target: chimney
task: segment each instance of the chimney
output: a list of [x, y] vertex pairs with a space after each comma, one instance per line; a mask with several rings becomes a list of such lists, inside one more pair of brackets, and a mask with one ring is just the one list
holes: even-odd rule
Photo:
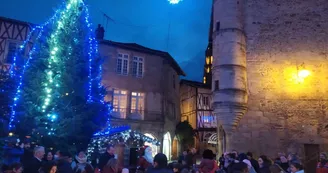
[[95, 31], [95, 35], [97, 40], [103, 40], [104, 38], [105, 31], [103, 26], [100, 25], [102, 24], [98, 24], [98, 26], [96, 30]]

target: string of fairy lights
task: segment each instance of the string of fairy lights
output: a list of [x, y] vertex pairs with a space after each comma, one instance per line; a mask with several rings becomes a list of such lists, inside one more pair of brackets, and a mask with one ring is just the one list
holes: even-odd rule
[[[9, 107], [11, 108], [11, 112], [8, 125], [11, 132], [15, 126], [16, 115], [16, 111], [15, 109], [17, 105], [17, 103], [21, 95], [22, 84], [23, 76], [26, 70], [26, 69], [29, 65], [30, 60], [32, 59], [32, 55], [36, 49], [36, 45], [33, 45], [30, 51], [26, 62], [23, 66], [21, 74], [19, 74], [18, 83], [15, 94], [13, 100], [13, 104]], [[44, 31], [43, 29], [51, 23], [56, 18], [59, 13], [58, 9], [53, 16], [46, 22], [42, 25], [32, 28], [26, 39], [20, 47], [20, 48], [15, 54], [13, 59], [13, 63], [10, 69], [10, 73], [11, 77], [15, 77], [17, 75], [15, 69], [17, 64], [16, 61], [19, 54], [20, 56], [25, 49], [26, 49], [26, 45], [30, 42], [32, 36], [35, 32], [39, 30], [39, 33], [36, 39], [40, 39], [41, 36]], [[24, 57], [20, 57], [18, 58], [22, 58]]]
[[119, 144], [123, 144], [132, 147], [139, 147], [143, 146], [145, 142], [150, 143], [154, 145], [159, 146], [160, 142], [155, 139], [153, 139], [135, 131], [131, 130], [129, 126], [121, 126], [117, 127], [109, 127], [101, 131], [94, 134], [92, 139], [88, 146], [87, 152], [89, 157], [91, 157], [92, 153], [101, 153], [105, 152], [106, 146], [109, 144], [114, 145]]
[[[98, 44], [93, 34], [92, 24], [89, 21], [89, 13], [88, 9], [82, 0], [68, 0], [62, 9], [56, 10], [55, 15], [51, 18], [44, 24], [40, 26], [35, 27], [29, 35], [23, 44], [20, 48], [20, 51], [23, 51], [30, 40], [32, 33], [37, 29], [41, 30], [39, 35], [35, 40], [39, 40], [42, 35], [44, 27], [52, 23], [53, 23], [55, 29], [51, 35], [49, 41], [49, 47], [50, 53], [48, 61], [48, 68], [46, 71], [47, 81], [43, 84], [44, 88], [44, 92], [43, 95], [45, 95], [41, 108], [42, 113], [47, 117], [48, 121], [44, 122], [48, 131], [48, 135], [51, 135], [55, 133], [56, 129], [51, 127], [51, 124], [55, 122], [58, 118], [58, 116], [55, 112], [55, 108], [51, 103], [53, 100], [53, 93], [61, 86], [60, 75], [56, 70], [56, 68], [59, 64], [61, 50], [65, 48], [66, 50], [66, 47], [61, 46], [58, 40], [59, 35], [64, 31], [65, 24], [72, 22], [72, 16], [76, 16], [73, 20], [78, 20], [78, 18], [82, 13], [81, 7], [83, 7], [85, 15], [84, 18], [87, 26], [89, 30], [88, 33], [88, 62], [89, 60], [88, 67], [89, 65], [88, 84], [89, 84], [87, 94], [88, 102], [92, 102], [96, 101], [106, 105], [109, 111], [111, 110], [111, 106], [103, 101], [104, 95], [97, 97], [92, 97], [92, 90], [93, 82], [97, 82], [98, 88], [102, 87], [100, 83], [101, 81], [101, 74], [102, 68], [100, 64], [97, 76], [92, 75], [96, 69], [92, 68], [93, 64], [93, 60], [98, 54]], [[11, 112], [9, 124], [9, 129], [13, 129], [15, 122], [16, 111], [15, 110], [18, 101], [20, 97], [21, 89], [23, 86], [22, 79], [27, 67], [29, 66], [29, 62], [32, 58], [33, 54], [36, 50], [34, 44], [32, 49], [29, 53], [28, 59], [26, 63], [23, 67], [22, 73], [19, 77], [19, 80], [16, 94], [15, 95], [13, 104], [11, 107], [12, 111]], [[15, 77], [15, 71], [11, 69], [10, 74]], [[13, 69], [16, 65], [16, 54], [14, 58]], [[55, 24], [54, 19], [60, 18]], [[73, 48], [69, 47], [67, 48], [71, 50]], [[109, 116], [107, 120], [109, 122]]]

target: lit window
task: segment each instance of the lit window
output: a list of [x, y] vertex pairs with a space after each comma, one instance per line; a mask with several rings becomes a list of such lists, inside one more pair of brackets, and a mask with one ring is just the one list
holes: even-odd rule
[[127, 91], [121, 90], [114, 90], [113, 101], [113, 112], [116, 112], [120, 114], [120, 118], [126, 118], [127, 99]]
[[208, 72], [206, 73], [210, 73], [210, 68], [208, 67], [206, 71]]
[[128, 66], [129, 56], [126, 54], [118, 54], [117, 61], [117, 68], [116, 70], [118, 74], [127, 75], [128, 73]]
[[210, 59], [210, 64], [214, 63], [213, 62], [213, 56], [211, 56]]
[[131, 97], [131, 113], [136, 113], [143, 116], [144, 114], [144, 101], [145, 103], [144, 93], [132, 92]]
[[209, 57], [206, 57], [206, 64], [209, 65], [210, 61]]
[[137, 57], [133, 57], [133, 62], [132, 75], [138, 77], [142, 77], [143, 75], [143, 58]]
[[206, 82], [206, 77], [204, 75], [203, 80], [204, 85]]

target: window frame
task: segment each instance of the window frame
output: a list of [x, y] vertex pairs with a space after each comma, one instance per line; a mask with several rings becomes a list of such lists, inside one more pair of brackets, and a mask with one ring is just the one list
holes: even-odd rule
[[[117, 112], [120, 113], [120, 118], [125, 119], [127, 116], [127, 111], [126, 111], [128, 107], [128, 91], [126, 90], [118, 89], [114, 89], [113, 91], [113, 112]], [[124, 97], [125, 101], [125, 107], [124, 107], [120, 104], [121, 102], [122, 97]], [[114, 104], [115, 102], [115, 95], [117, 98], [117, 105]], [[119, 111], [115, 111], [116, 108]], [[118, 91], [119, 93], [115, 92]], [[121, 93], [124, 92], [126, 93]], [[122, 110], [124, 111], [121, 111]]]
[[[116, 73], [122, 75], [127, 76], [129, 73], [129, 56], [130, 58], [129, 54], [125, 53], [119, 53], [117, 54], [116, 69]], [[126, 61], [126, 72], [124, 72], [124, 67]], [[121, 64], [119, 66], [119, 60], [121, 60]], [[120, 67], [120, 71], [119, 69]]]
[[[2, 62], [5, 64], [11, 64], [13, 63], [8, 63], [7, 58], [8, 60], [9, 48], [10, 44], [12, 43], [16, 44], [16, 49], [14, 53], [14, 57], [16, 54], [18, 50], [19, 52], [20, 47], [23, 43], [23, 42], [18, 40], [6, 39], [5, 42], [5, 48], [4, 55], [2, 59]], [[25, 48], [23, 51], [24, 55], [25, 53]], [[22, 58], [24, 57], [22, 56], [21, 56]], [[17, 64], [17, 59], [16, 62]]]
[[[144, 76], [144, 62], [145, 58], [138, 56], [133, 56], [132, 61], [132, 76], [136, 77], [141, 78]], [[140, 64], [142, 65], [141, 70], [141, 75], [139, 74], [140, 70]], [[134, 75], [134, 70], [137, 73], [135, 74]], [[135, 62], [136, 64], [136, 70], [135, 67]]]
[[[140, 114], [143, 120], [144, 118], [145, 104], [146, 94], [143, 92], [132, 91], [131, 93], [130, 106], [130, 111], [131, 115], [133, 113], [140, 113]], [[133, 101], [132, 103], [133, 97], [136, 101], [135, 102], [135, 109], [133, 109]], [[139, 109], [140, 105], [142, 105], [142, 110]], [[136, 95], [133, 94], [135, 93]]]

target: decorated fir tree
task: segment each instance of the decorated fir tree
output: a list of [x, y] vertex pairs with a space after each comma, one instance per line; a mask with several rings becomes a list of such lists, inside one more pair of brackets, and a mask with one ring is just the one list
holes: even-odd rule
[[44, 25], [37, 29], [39, 33], [33, 44], [33, 48], [30, 50], [27, 63], [21, 71], [13, 75], [17, 78], [18, 84], [17, 94], [14, 98], [15, 102], [12, 108], [12, 112], [9, 127], [22, 135], [31, 134], [39, 139], [42, 145], [49, 146], [66, 145], [79, 144], [86, 145], [93, 133], [106, 125], [109, 111], [109, 105], [103, 101], [106, 90], [101, 85], [101, 66], [102, 60], [98, 55], [97, 43], [89, 19], [88, 9], [82, 0], [67, 0], [63, 8], [56, 11], [56, 15]]

